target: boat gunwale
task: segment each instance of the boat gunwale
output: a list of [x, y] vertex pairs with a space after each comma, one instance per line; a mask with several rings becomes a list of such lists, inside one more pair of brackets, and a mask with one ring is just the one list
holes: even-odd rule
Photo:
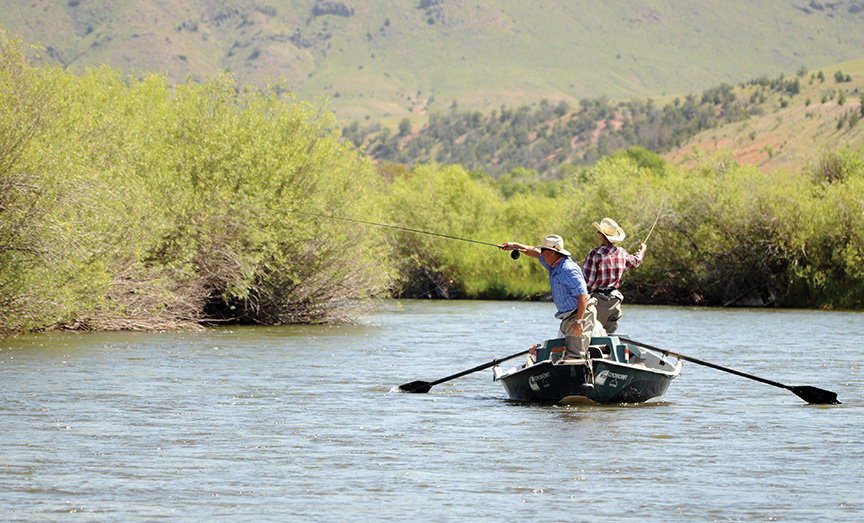
[[[602, 362], [608, 365], [616, 366], [660, 375], [672, 379], [680, 375], [683, 365], [683, 360], [677, 359], [671, 371], [666, 371], [638, 364], [624, 363], [609, 359], [594, 358], [589, 360], [579, 360], [579, 363], [556, 363], [548, 359], [529, 365], [524, 364], [520, 367], [513, 367], [512, 369], [493, 374], [493, 381], [499, 381], [502, 379], [517, 375], [519, 373], [546, 364], [556, 367], [577, 366], [584, 366], [590, 361]], [[673, 363], [656, 352], [649, 351], [659, 356], [661, 361], [666, 361], [670, 364]], [[500, 364], [495, 366], [500, 370]]]

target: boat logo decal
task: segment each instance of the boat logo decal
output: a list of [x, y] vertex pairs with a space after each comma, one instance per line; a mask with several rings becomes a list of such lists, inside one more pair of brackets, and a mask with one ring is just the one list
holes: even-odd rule
[[543, 381], [542, 385], [545, 387], [549, 386], [547, 385], [546, 380], [551, 377], [549, 371], [544, 373], [530, 376], [528, 379], [528, 383], [532, 390], [539, 391], [541, 387], [541, 384], [538, 384], [537, 381]]
[[628, 376], [624, 374], [617, 373], [606, 370], [602, 370], [595, 378], [595, 384], [603, 386], [609, 380], [608, 386], [615, 388], [618, 387], [618, 380], [625, 381], [627, 380]]

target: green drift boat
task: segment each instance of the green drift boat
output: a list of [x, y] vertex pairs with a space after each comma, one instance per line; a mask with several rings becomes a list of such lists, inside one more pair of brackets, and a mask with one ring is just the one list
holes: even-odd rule
[[640, 403], [663, 396], [673, 379], [680, 374], [682, 366], [681, 359], [667, 359], [663, 354], [638, 346], [624, 335], [592, 336], [587, 359], [563, 360], [564, 338], [551, 339], [533, 348], [524, 365], [504, 371], [499, 363], [493, 367], [494, 380], [501, 382], [511, 399], [520, 401], [554, 403], [592, 403], [607, 404]]

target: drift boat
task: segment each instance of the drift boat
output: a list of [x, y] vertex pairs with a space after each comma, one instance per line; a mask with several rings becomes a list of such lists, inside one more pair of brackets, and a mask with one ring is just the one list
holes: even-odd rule
[[601, 404], [640, 403], [662, 396], [668, 388], [672, 380], [680, 374], [683, 362], [679, 359], [667, 359], [663, 354], [638, 345], [623, 335], [592, 336], [587, 359], [565, 360], [561, 357], [564, 352], [564, 338], [547, 340], [543, 343], [532, 348], [524, 365], [503, 372], [499, 361], [493, 368], [494, 381], [500, 381], [511, 399], [521, 401], [555, 403], [597, 403]]
[[[586, 360], [563, 360], [560, 353], [564, 353], [564, 339], [551, 339], [528, 349], [431, 382], [419, 380], [401, 385], [393, 391], [413, 393], [427, 393], [433, 386], [494, 366], [494, 380], [502, 383], [512, 400], [557, 403], [641, 403], [663, 395], [673, 379], [679, 375], [684, 360], [790, 391], [809, 404], [834, 405], [841, 403], [835, 392], [807, 385], [788, 385], [675, 352], [636, 341], [620, 334], [616, 336], [593, 336]], [[530, 354], [526, 363], [520, 367], [502, 371], [500, 363]], [[677, 361], [673, 362], [663, 356], [675, 357]]]

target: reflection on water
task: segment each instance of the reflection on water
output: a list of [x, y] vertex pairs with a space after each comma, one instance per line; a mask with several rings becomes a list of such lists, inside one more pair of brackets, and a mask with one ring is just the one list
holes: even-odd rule
[[788, 391], [689, 363], [661, 401], [635, 406], [541, 406], [509, 401], [489, 369], [434, 386], [429, 394], [391, 394], [392, 387], [414, 380], [434, 380], [521, 350], [557, 331], [550, 304], [497, 302], [393, 302], [355, 326], [214, 329], [203, 333], [161, 334], [113, 333], [81, 334], [55, 333], [0, 342], [0, 483], [3, 493], [3, 521], [56, 520], [73, 511], [93, 520], [157, 519], [254, 521], [323, 520], [405, 520], [702, 521], [706, 520], [857, 521], [864, 515], [859, 489], [864, 461], [861, 367], [855, 351], [864, 328], [864, 314], [808, 311], [722, 310], [627, 306], [621, 328], [639, 340], [787, 384], [816, 386], [838, 392], [843, 406], [808, 406]]

